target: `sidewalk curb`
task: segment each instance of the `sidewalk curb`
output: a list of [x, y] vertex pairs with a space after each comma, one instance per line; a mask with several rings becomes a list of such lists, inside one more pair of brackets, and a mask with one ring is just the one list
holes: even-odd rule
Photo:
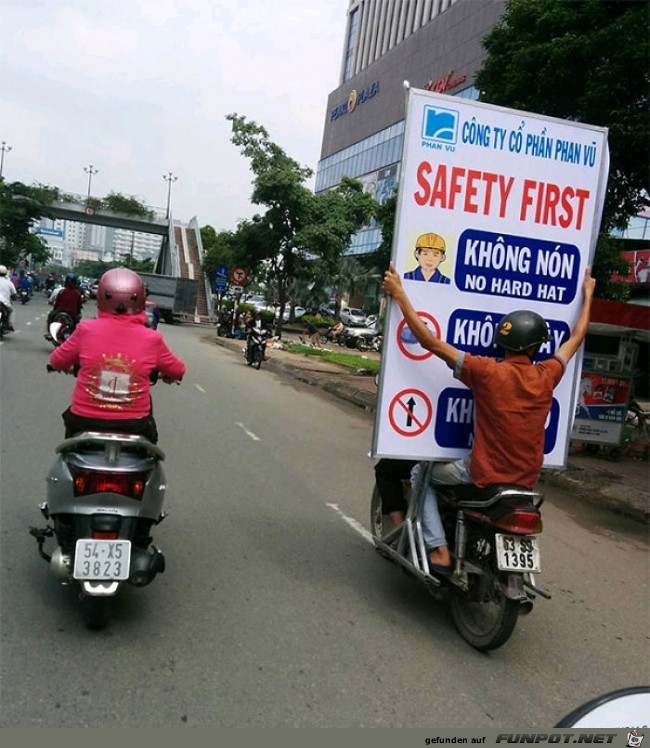
[[622, 483], [622, 479], [611, 478], [599, 480], [596, 474], [591, 481], [578, 478], [575, 473], [585, 473], [579, 468], [571, 467], [570, 456], [567, 470], [551, 469], [543, 469], [539, 481], [559, 488], [566, 489], [593, 505], [605, 508], [614, 513], [622, 515], [646, 525], [650, 523], [650, 508], [648, 504], [648, 493]]
[[365, 410], [373, 412], [376, 410], [376, 395], [372, 394], [361, 388], [355, 388], [345, 381], [334, 375], [316, 373], [287, 363], [269, 361], [267, 365], [270, 370], [283, 372], [304, 383], [318, 387], [324, 391]]

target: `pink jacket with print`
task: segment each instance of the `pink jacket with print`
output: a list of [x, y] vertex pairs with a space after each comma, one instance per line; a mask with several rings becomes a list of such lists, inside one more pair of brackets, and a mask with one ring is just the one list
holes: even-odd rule
[[48, 363], [57, 370], [66, 370], [76, 365], [80, 366], [72, 395], [71, 410], [77, 415], [90, 418], [125, 419], [146, 417], [151, 411], [149, 374], [157, 370], [161, 375], [177, 379], [182, 377], [186, 369], [184, 362], [173, 354], [166, 344], [161, 333], [145, 326], [145, 313], [134, 315], [117, 315], [99, 312], [98, 318], [81, 322], [67, 341], [52, 352]]

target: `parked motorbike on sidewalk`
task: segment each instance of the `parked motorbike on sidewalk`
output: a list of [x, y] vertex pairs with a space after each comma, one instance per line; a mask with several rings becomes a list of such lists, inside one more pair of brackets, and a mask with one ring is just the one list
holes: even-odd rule
[[[164, 452], [144, 437], [122, 433], [92, 431], [66, 439], [56, 448], [57, 457], [47, 476], [47, 500], [38, 506], [48, 525], [44, 528], [30, 528], [30, 533], [37, 541], [39, 554], [48, 562], [54, 575], [64, 585], [78, 585], [82, 617], [87, 627], [97, 629], [107, 625], [115, 597], [126, 583], [136, 587], [146, 586], [165, 569], [165, 559], [159, 548], [153, 544], [152, 531], [166, 516], [163, 506], [167, 482], [163, 470]], [[44, 550], [48, 539], [54, 539], [55, 546], [49, 553]]]
[[243, 350], [244, 355], [248, 366], [253, 366], [259, 370], [265, 357], [266, 345], [266, 341], [268, 337], [268, 332], [259, 328], [253, 328], [248, 334], [246, 346]]
[[544, 497], [538, 492], [511, 485], [497, 485], [482, 489], [472, 485], [436, 486], [440, 511], [453, 560], [451, 575], [429, 570], [428, 555], [422, 535], [421, 512], [433, 463], [427, 463], [420, 469], [414, 488], [407, 492], [408, 508], [404, 524], [397, 528], [382, 511], [382, 502], [376, 487], [371, 498], [371, 526], [375, 547], [381, 555], [399, 564], [428, 588], [435, 598], [449, 602], [454, 623], [462, 638], [481, 652], [496, 649], [505, 643], [514, 631], [519, 615], [530, 613], [537, 595], [550, 600], [550, 595], [536, 586], [535, 577], [542, 570], [538, 535], [542, 532], [541, 505]]

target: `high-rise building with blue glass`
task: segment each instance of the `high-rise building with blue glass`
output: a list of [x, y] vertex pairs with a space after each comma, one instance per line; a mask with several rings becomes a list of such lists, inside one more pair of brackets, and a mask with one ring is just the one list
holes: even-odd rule
[[[473, 99], [478, 99], [478, 92], [473, 84], [474, 78], [485, 56], [480, 40], [498, 21], [504, 10], [504, 0], [350, 0], [339, 85], [329, 96], [320, 158], [316, 175], [315, 192], [324, 192], [339, 183], [344, 176], [356, 177], [380, 203], [390, 196], [398, 179], [402, 153], [405, 111], [405, 80], [415, 87]], [[358, 256], [374, 252], [381, 240], [379, 227], [370, 224], [353, 237], [349, 253]]]

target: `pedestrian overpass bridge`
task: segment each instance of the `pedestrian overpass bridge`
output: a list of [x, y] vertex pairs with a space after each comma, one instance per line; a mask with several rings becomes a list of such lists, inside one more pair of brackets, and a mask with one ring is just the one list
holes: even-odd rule
[[197, 279], [200, 282], [194, 321], [207, 321], [213, 313], [211, 288], [202, 272], [203, 250], [198, 222], [195, 215], [188, 224], [152, 211], [150, 217], [137, 216], [120, 214], [106, 209], [87, 206], [85, 198], [79, 196], [79, 202], [56, 200], [46, 206], [51, 218], [122, 229], [140, 233], [160, 235], [162, 239], [161, 247], [154, 268], [156, 274]]

